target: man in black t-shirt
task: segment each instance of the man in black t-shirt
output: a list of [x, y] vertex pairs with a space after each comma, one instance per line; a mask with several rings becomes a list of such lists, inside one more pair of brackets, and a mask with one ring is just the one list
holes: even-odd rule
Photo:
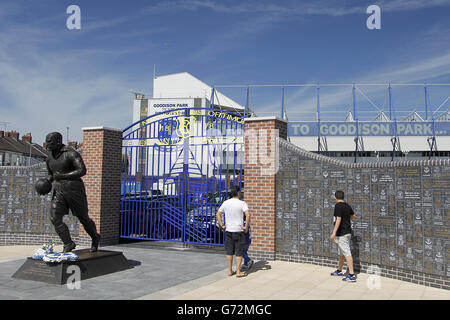
[[344, 192], [340, 190], [335, 192], [335, 197], [336, 203], [334, 211], [334, 228], [331, 236], [331, 240], [338, 244], [339, 262], [338, 269], [330, 274], [334, 276], [343, 276], [342, 270], [345, 261], [346, 261], [349, 272], [347, 276], [342, 279], [344, 281], [355, 282], [356, 278], [353, 267], [353, 260], [350, 249], [351, 229], [351, 219], [355, 218], [353, 210], [344, 200]]

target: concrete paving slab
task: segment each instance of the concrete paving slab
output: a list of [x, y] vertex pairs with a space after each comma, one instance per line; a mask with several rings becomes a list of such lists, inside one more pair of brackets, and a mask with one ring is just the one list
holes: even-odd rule
[[242, 278], [227, 275], [225, 254], [217, 250], [205, 252], [183, 248], [179, 250], [169, 250], [163, 246], [159, 247], [131, 246], [118, 245], [108, 247], [104, 249], [121, 251], [134, 265], [133, 269], [82, 281], [80, 290], [70, 290], [65, 286], [51, 285], [43, 283], [10, 278], [12, 274], [20, 267], [26, 257], [31, 255], [36, 246], [0, 247], [0, 299], [8, 300], [23, 299], [52, 299], [97, 300], [101, 299], [184, 300], [306, 300], [344, 299], [357, 300], [384, 300], [395, 299], [406, 300], [415, 299], [450, 300], [450, 291], [428, 287], [392, 279], [380, 277], [380, 289], [370, 289], [367, 283], [369, 274], [360, 273], [356, 283], [345, 283], [338, 277], [331, 277], [332, 268], [306, 264], [277, 261], [257, 261], [246, 277]]

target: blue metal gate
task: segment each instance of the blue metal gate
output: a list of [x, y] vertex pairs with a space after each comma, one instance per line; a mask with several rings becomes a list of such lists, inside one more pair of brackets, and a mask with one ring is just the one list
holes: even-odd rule
[[233, 185], [239, 185], [243, 191], [243, 144], [244, 122], [242, 115], [209, 108], [190, 108], [173, 110], [156, 114], [132, 124], [123, 131], [123, 162], [120, 238], [168, 241], [214, 245], [224, 245], [224, 235], [216, 220], [216, 212], [222, 202], [228, 198], [229, 190]]

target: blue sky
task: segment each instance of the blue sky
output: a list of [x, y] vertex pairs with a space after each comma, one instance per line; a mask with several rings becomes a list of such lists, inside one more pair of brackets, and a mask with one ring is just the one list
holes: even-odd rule
[[[9, 122], [6, 129], [32, 133], [35, 141], [41, 143], [49, 131], [66, 132], [66, 127], [70, 126], [70, 140], [82, 140], [82, 127], [100, 125], [124, 129], [132, 120], [132, 97], [130, 89], [151, 95], [153, 64], [160, 75], [187, 71], [210, 85], [331, 83], [450, 83], [450, 0], [374, 1], [223, 1], [189, 0], [167, 1], [80, 1], [47, 0], [32, 1], [9, 0], [0, 2], [0, 122]], [[301, 119], [304, 112], [313, 114], [315, 107], [315, 88], [287, 88], [286, 105], [290, 119]], [[281, 88], [254, 88], [252, 92], [252, 108], [260, 115], [279, 114]], [[347, 88], [321, 88], [321, 103], [323, 110], [338, 110], [345, 114], [351, 103], [351, 90]], [[393, 88], [393, 102], [398, 109], [423, 108], [421, 89]], [[366, 7], [375, 3], [381, 7], [381, 30], [369, 30], [366, 26]], [[81, 9], [81, 30], [67, 30], [66, 25], [66, 7], [76, 3]], [[435, 109], [450, 93], [450, 87], [430, 88], [430, 105]], [[364, 92], [380, 109], [385, 98], [385, 88], [376, 89], [369, 87]], [[223, 89], [224, 93], [245, 104], [245, 89]], [[357, 99], [359, 104], [368, 104], [359, 92]]]

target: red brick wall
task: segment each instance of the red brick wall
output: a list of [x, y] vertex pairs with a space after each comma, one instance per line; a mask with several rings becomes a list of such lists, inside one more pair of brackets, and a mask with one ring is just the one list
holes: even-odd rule
[[[85, 128], [83, 131], [83, 148], [82, 155], [87, 169], [87, 173], [83, 178], [86, 190], [89, 210], [89, 216], [95, 221], [98, 231], [102, 235], [101, 243], [102, 245], [118, 243], [119, 239], [120, 225], [120, 199], [122, 132], [121, 130], [102, 128]], [[80, 224], [80, 236], [88, 236]]]
[[286, 139], [287, 133], [287, 123], [283, 120], [273, 117], [266, 117], [262, 118], [254, 118], [246, 119], [245, 124], [245, 131], [244, 141], [245, 151], [244, 174], [245, 200], [248, 205], [251, 216], [252, 243], [250, 249], [256, 251], [267, 253], [275, 253], [275, 243], [276, 189], [275, 191], [276, 183], [275, 179], [278, 166], [276, 137], [280, 137]]

